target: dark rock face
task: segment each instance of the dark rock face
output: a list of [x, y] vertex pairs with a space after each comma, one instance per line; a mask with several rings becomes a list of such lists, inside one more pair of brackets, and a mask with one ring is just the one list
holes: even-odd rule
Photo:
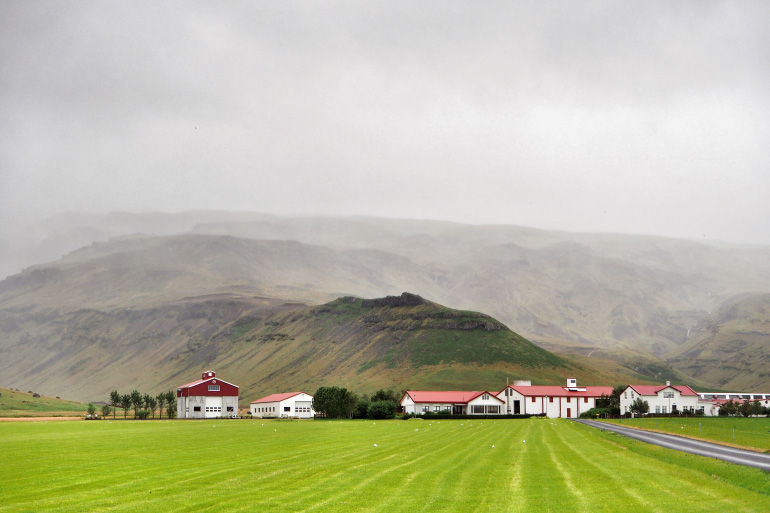
[[405, 292], [400, 296], [388, 296], [384, 298], [368, 299], [364, 299], [361, 304], [362, 308], [371, 308], [388, 307], [392, 308], [399, 307], [412, 307], [426, 304], [426, 301], [418, 295]]

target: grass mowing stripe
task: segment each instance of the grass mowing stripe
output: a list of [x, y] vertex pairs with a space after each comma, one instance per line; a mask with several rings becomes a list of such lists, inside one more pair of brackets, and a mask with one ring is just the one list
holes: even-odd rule
[[[558, 438], [564, 449], [562, 456], [565, 466], [569, 467], [573, 474], [580, 476], [591, 475], [604, 482], [610, 483], [617, 480], [617, 473], [610, 470], [618, 460], [627, 461], [627, 457], [621, 453], [627, 449], [617, 446], [606, 447], [597, 453], [587, 453], [583, 448], [592, 444], [595, 440], [590, 433], [579, 429], [572, 429], [575, 425], [570, 422], [570, 430], [554, 429], [554, 435]], [[588, 499], [595, 513], [606, 511], [611, 512], [617, 510], [617, 504], [624, 504], [629, 511], [644, 511], [665, 513], [666, 509], [661, 508], [648, 498], [634, 486], [609, 486]]]

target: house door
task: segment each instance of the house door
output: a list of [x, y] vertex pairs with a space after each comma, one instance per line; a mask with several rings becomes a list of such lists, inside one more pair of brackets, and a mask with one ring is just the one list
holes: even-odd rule
[[567, 408], [567, 418], [571, 418], [571, 408]]
[[513, 409], [513, 414], [520, 414], [520, 401], [518, 400], [514, 400]]
[[462, 405], [453, 405], [453, 415], [461, 415], [463, 414], [462, 409]]

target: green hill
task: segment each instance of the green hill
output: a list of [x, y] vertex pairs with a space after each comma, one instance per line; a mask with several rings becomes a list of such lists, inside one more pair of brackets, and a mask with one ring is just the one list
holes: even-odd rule
[[41, 395], [31, 391], [26, 392], [8, 388], [0, 388], [0, 417], [27, 417], [50, 416], [78, 416], [84, 414], [87, 410], [87, 405], [83, 403]]

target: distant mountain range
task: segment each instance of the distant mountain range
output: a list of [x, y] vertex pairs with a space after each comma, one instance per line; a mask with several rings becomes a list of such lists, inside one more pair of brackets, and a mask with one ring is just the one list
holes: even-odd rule
[[[567, 365], [597, 366], [613, 373], [634, 373], [654, 379], [679, 376], [697, 386], [729, 388], [735, 386], [770, 387], [770, 378], [762, 368], [770, 353], [763, 309], [733, 306], [770, 292], [770, 247], [718, 245], [655, 237], [554, 232], [511, 226], [473, 226], [442, 222], [359, 218], [283, 218], [250, 213], [192, 212], [181, 214], [112, 214], [108, 216], [63, 216], [24, 231], [5, 228], [1, 246], [10, 256], [4, 262], [42, 262], [0, 281], [0, 385], [28, 388], [33, 378], [62, 383], [82, 367], [90, 370], [83, 383], [129, 383], [131, 372], [164, 387], [176, 376], [161, 366], [149, 377], [138, 359], [123, 357], [125, 370], [101, 371], [115, 355], [105, 349], [120, 340], [133, 345], [132, 354], [159, 361], [192, 342], [191, 354], [205, 355], [210, 336], [256, 309], [277, 312], [332, 302], [343, 296], [374, 298], [411, 292], [442, 305], [488, 314], [530, 341], [561, 354], [572, 353]], [[200, 316], [187, 319], [184, 312], [192, 307]], [[612, 359], [620, 366], [610, 371], [606, 359]], [[755, 335], [726, 336], [734, 330]], [[705, 351], [718, 340], [721, 350]], [[716, 325], [721, 337], [708, 337]]]

